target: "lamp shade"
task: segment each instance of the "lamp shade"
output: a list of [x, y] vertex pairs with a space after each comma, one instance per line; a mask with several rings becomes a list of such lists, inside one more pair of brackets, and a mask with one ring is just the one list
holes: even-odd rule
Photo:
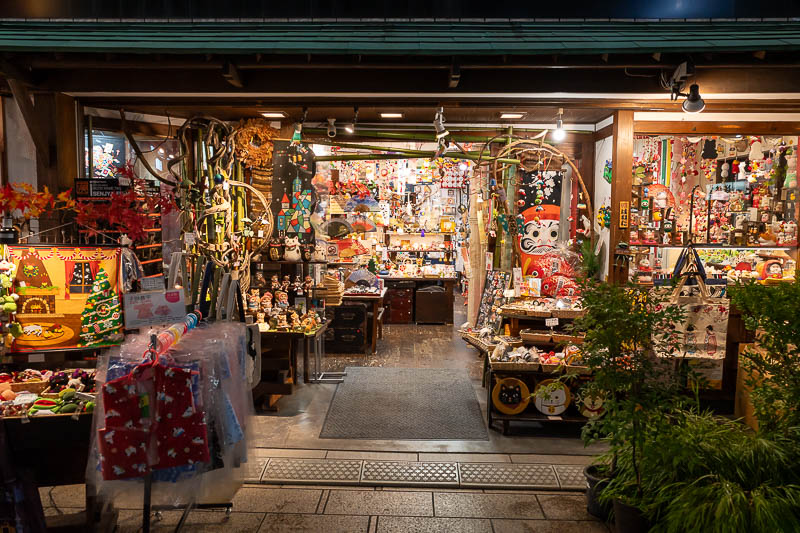
[[705, 102], [701, 97], [699, 91], [699, 86], [693, 83], [690, 87], [689, 93], [682, 105], [683, 111], [689, 113], [698, 113], [704, 110], [705, 106]]

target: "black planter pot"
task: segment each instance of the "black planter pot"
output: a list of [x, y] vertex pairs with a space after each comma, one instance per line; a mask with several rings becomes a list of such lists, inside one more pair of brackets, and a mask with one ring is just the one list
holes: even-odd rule
[[615, 529], [616, 533], [647, 533], [650, 529], [649, 521], [644, 517], [638, 508], [628, 505], [618, 500], [614, 500], [613, 506], [615, 521]]
[[600, 504], [599, 497], [604, 487], [606, 486], [608, 479], [599, 475], [598, 468], [593, 465], [585, 467], [584, 472], [587, 482], [586, 498], [587, 506], [587, 512], [592, 515], [604, 521], [608, 520], [610, 512], [610, 506], [608, 503]]

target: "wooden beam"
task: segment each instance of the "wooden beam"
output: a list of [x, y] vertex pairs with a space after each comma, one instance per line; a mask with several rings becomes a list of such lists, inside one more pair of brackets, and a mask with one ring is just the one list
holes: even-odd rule
[[[38, 189], [42, 190], [45, 186], [51, 191], [58, 191], [58, 159], [56, 124], [56, 106], [54, 93], [36, 93], [34, 97], [34, 111], [36, 123], [41, 130], [41, 134], [44, 138], [43, 143], [47, 148], [48, 158], [37, 157], [37, 173], [36, 177]], [[46, 226], [54, 222], [48, 220], [43, 222]]]
[[635, 134], [712, 135], [749, 134], [754, 135], [800, 135], [800, 123], [796, 122], [722, 122], [716, 121], [710, 122], [640, 121], [635, 121], [634, 126]]
[[4, 111], [5, 109], [5, 100], [0, 97], [0, 187], [1, 187], [9, 183], [8, 170], [7, 143], [6, 124]]
[[79, 170], [83, 160], [79, 153], [79, 146], [83, 148], [83, 132], [78, 126], [76, 101], [72, 97], [58, 93], [55, 97], [55, 128], [57, 152], [57, 180], [58, 192], [62, 192], [74, 187], [75, 181], [79, 176]]
[[[170, 136], [175, 134], [183, 119], [179, 119], [173, 124], [171, 128], [166, 124], [131, 121], [126, 120], [126, 125], [131, 132], [137, 135], [159, 137], [163, 137]], [[92, 121], [93, 129], [121, 132], [123, 131], [121, 120], [116, 118], [101, 117], [93, 116]]]
[[614, 113], [613, 129], [611, 203], [611, 220], [609, 250], [609, 282], [622, 283], [627, 282], [628, 272], [627, 266], [617, 266], [614, 257], [615, 251], [620, 243], [629, 241], [630, 229], [630, 218], [627, 222], [627, 227], [620, 228], [620, 210], [621, 202], [626, 202], [629, 209], [632, 196], [632, 173], [634, 129], [633, 112], [629, 110], [621, 110]]
[[609, 136], [613, 135], [613, 124], [610, 124], [593, 133], [593, 140], [596, 141], [604, 139]]
[[36, 113], [27, 88], [20, 81], [13, 79], [8, 79], [7, 81], [12, 92], [14, 99], [19, 107], [24, 121], [33, 141], [38, 155], [45, 167], [49, 167], [51, 159], [50, 154], [50, 148], [45, 131], [42, 126]]

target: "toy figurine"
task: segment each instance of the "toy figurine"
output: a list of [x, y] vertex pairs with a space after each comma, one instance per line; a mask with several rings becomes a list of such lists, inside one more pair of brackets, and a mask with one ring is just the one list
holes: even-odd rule
[[289, 312], [289, 316], [292, 329], [297, 330], [301, 328], [301, 324], [299, 316], [296, 311], [292, 310]]
[[265, 323], [265, 319], [266, 315], [264, 312], [258, 312], [256, 315], [256, 322], [260, 324], [263, 323]]
[[283, 291], [288, 293], [290, 289], [291, 285], [290, 277], [289, 275], [285, 275], [282, 280], [280, 289]]
[[289, 325], [287, 321], [287, 317], [286, 314], [281, 314], [277, 315], [277, 329], [282, 330], [284, 330], [288, 329]]
[[247, 299], [247, 306], [249, 314], [254, 314], [258, 311], [260, 304], [260, 298], [259, 289], [251, 289], [250, 294]]
[[281, 288], [278, 275], [273, 275], [272, 274], [271, 279], [270, 289], [273, 293]]
[[254, 288], [255, 287], [265, 287], [266, 285], [266, 280], [264, 276], [263, 272], [257, 271], [253, 283]]
[[280, 308], [285, 309], [289, 307], [288, 293], [282, 290], [275, 292], [275, 305]]
[[304, 291], [306, 292], [310, 292], [314, 285], [312, 277], [310, 275], [306, 275], [304, 280], [303, 287]]
[[273, 295], [269, 292], [265, 292], [263, 296], [261, 297], [260, 302], [260, 310], [263, 312], [267, 312], [271, 311], [272, 307], [272, 303]]

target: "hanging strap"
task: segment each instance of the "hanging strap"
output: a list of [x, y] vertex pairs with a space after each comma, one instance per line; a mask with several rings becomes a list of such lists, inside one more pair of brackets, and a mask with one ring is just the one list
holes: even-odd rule
[[206, 317], [210, 315], [211, 302], [208, 298], [208, 294], [211, 288], [214, 277], [215, 268], [213, 262], [210, 261], [206, 263], [202, 283], [202, 287], [200, 293], [198, 305], [200, 311], [203, 317]]

